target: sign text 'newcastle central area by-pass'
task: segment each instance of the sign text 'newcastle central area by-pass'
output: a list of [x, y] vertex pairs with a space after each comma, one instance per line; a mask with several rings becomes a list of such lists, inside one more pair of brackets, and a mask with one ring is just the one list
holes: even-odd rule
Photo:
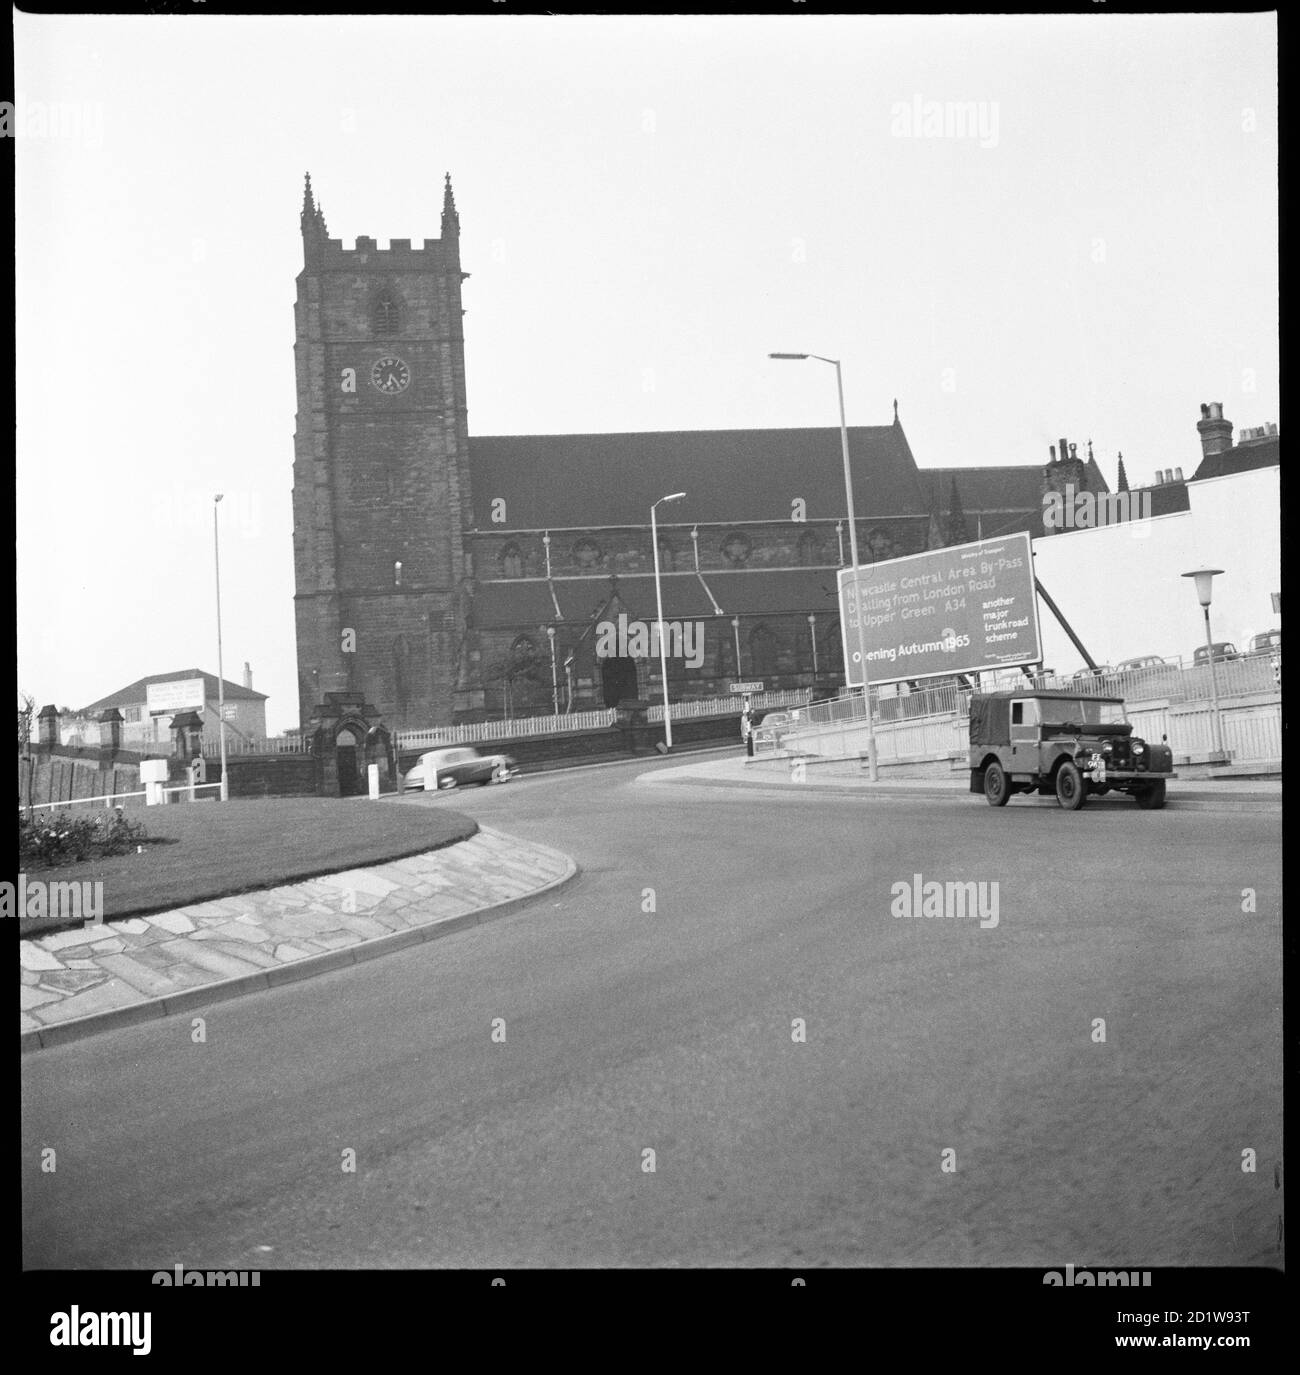
[[1042, 656], [1029, 534], [1017, 533], [909, 556], [839, 573], [839, 596], [848, 685], [860, 686], [864, 680], [860, 658], [865, 649], [868, 681], [877, 684], [1039, 663]]

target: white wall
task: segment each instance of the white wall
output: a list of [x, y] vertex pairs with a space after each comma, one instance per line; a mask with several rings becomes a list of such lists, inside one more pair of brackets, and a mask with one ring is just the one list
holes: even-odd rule
[[[1195, 647], [1204, 643], [1204, 624], [1192, 581], [1179, 575], [1202, 566], [1222, 568], [1225, 574], [1214, 579], [1211, 621], [1214, 639], [1234, 642], [1243, 651], [1251, 635], [1281, 624], [1280, 615], [1272, 611], [1271, 593], [1280, 591], [1280, 468], [1276, 466], [1187, 484], [1191, 510], [1180, 514], [1040, 537], [1033, 541], [1036, 574], [1099, 665], [1149, 653], [1189, 660]], [[1083, 666], [1082, 659], [1044, 602], [1039, 604], [1046, 667], [1065, 673]]]

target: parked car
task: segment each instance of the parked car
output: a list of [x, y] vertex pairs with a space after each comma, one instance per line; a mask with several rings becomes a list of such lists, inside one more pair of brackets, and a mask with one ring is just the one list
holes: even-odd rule
[[1115, 674], [1116, 669], [1109, 665], [1099, 665], [1096, 669], [1084, 668], [1077, 671], [1071, 676], [1071, 681], [1079, 681], [1097, 677], [1102, 677]]
[[1195, 648], [1192, 658], [1193, 666], [1203, 666], [1210, 662], [1210, 652], [1213, 651], [1213, 662], [1221, 662], [1235, 660], [1241, 657], [1234, 644], [1227, 642], [1216, 642], [1211, 645], [1201, 645]]
[[1255, 635], [1251, 638], [1246, 654], [1280, 653], [1281, 635], [1280, 629], [1273, 629]]
[[781, 748], [782, 738], [797, 725], [799, 713], [788, 711], [767, 711], [757, 715], [758, 719], [754, 731], [755, 749], [765, 745], [775, 749]]
[[990, 806], [1003, 807], [1016, 792], [1055, 796], [1062, 809], [1079, 810], [1089, 796], [1101, 796], [1113, 790], [1133, 795], [1141, 809], [1159, 809], [1165, 805], [1167, 780], [1174, 778], [1172, 752], [1168, 744], [1150, 744], [1133, 734], [1121, 698], [1032, 689], [973, 695], [970, 707], [970, 792], [983, 793]]
[[1117, 667], [1117, 672], [1122, 673], [1167, 666], [1167, 662], [1163, 657], [1155, 655], [1145, 655], [1123, 660]]
[[446, 790], [471, 784], [484, 786], [490, 783], [502, 783], [518, 775], [518, 768], [513, 758], [503, 754], [481, 755], [475, 747], [459, 746], [439, 749], [423, 753], [416, 764], [403, 778], [403, 791], [415, 789]]

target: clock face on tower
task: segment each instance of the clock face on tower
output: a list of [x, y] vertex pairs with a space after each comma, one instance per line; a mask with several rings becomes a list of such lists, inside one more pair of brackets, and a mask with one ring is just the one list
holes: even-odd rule
[[371, 384], [384, 395], [396, 395], [405, 390], [410, 382], [410, 370], [404, 361], [394, 356], [384, 356], [377, 360], [371, 368]]

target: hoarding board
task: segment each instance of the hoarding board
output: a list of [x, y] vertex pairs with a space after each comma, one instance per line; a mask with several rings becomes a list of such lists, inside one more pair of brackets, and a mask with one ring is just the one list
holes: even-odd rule
[[204, 705], [204, 680], [200, 678], [151, 684], [146, 686], [147, 709], [151, 715], [202, 709]]
[[858, 614], [862, 611], [862, 636], [870, 683], [885, 683], [993, 669], [1040, 662], [1042, 656], [1030, 537], [1023, 532], [880, 562], [858, 570], [842, 569], [838, 576], [842, 635], [846, 664], [846, 684], [860, 687], [863, 682], [859, 645]]

